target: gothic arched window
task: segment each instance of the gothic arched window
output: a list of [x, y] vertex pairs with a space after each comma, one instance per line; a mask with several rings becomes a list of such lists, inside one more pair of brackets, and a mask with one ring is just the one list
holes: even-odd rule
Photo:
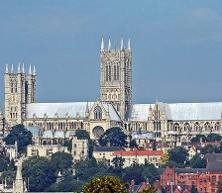
[[97, 120], [101, 120], [102, 118], [102, 111], [101, 107], [97, 106], [94, 111], [94, 119]]

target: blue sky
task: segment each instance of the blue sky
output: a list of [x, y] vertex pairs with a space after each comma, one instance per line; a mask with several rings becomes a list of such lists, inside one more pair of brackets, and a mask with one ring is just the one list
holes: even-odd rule
[[[222, 101], [222, 0], [216, 0], [185, 0], [142, 0], [138, 1], [122, 0], [114, 0], [110, 1], [102, 0], [40, 0], [36, 1], [24, 0], [8, 0], [0, 2], [0, 64], [1, 82], [0, 91], [3, 93], [3, 76], [5, 63], [14, 64], [21, 62], [36, 64], [38, 76], [37, 97], [39, 102], [58, 101], [93, 101], [99, 99], [99, 54], [100, 42], [102, 35], [106, 39], [111, 36], [112, 45], [119, 46], [120, 38], [131, 38], [133, 55], [133, 101], [139, 103], [153, 102], [157, 99], [164, 102], [187, 102]], [[1, 94], [1, 101], [3, 101], [3, 94]]]

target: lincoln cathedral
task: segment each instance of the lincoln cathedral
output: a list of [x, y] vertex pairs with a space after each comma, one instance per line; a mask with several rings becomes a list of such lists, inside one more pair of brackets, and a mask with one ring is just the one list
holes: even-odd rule
[[208, 134], [212, 132], [222, 134], [222, 102], [200, 103], [174, 103], [170, 104], [161, 102], [156, 102], [153, 104], [134, 104], [132, 98], [132, 51], [129, 39], [126, 44], [122, 38], [118, 49], [112, 48], [110, 38], [106, 43], [102, 38], [100, 53], [100, 100], [92, 102], [76, 102], [54, 103], [38, 103], [36, 100], [36, 70], [34, 66], [30, 66], [27, 73], [23, 64], [19, 64], [16, 70], [11, 66], [6, 65], [4, 80], [5, 92], [5, 103], [4, 114], [1, 115], [5, 120], [3, 124], [6, 132], [14, 125], [19, 124], [23, 124], [29, 128], [38, 128], [43, 140], [50, 140], [67, 138], [78, 129], [83, 129], [87, 130], [92, 138], [97, 139], [106, 130], [112, 127], [122, 127], [126, 133], [151, 133], [155, 139], [167, 142], [186, 142], [193, 136], [197, 134]]

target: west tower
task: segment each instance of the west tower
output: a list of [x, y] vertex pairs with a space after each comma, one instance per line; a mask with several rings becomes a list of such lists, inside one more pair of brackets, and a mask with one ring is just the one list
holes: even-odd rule
[[132, 55], [130, 41], [129, 39], [127, 45], [125, 48], [123, 39], [121, 39], [120, 45], [120, 49], [111, 48], [111, 42], [109, 38], [107, 49], [105, 46], [104, 41], [102, 37], [100, 53], [100, 101], [111, 102], [115, 107], [122, 119], [123, 120], [128, 120], [129, 116], [131, 112], [132, 100]]
[[28, 73], [25, 72], [24, 65], [19, 64], [17, 70], [15, 72], [12, 64], [10, 72], [7, 64], [6, 66], [4, 79], [5, 85], [5, 118], [8, 125], [11, 126], [23, 123], [23, 121], [26, 117], [26, 104], [35, 102], [36, 88], [36, 71], [34, 66], [32, 70], [31, 64]]

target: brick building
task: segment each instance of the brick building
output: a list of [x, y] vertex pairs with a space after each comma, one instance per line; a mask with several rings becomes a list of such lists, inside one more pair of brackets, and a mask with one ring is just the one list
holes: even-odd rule
[[165, 188], [168, 192], [178, 192], [178, 188], [181, 192], [184, 192], [184, 190], [190, 190], [192, 186], [192, 185], [196, 187], [199, 193], [216, 193], [218, 189], [218, 182], [222, 181], [222, 154], [207, 154], [206, 157], [207, 163], [207, 167], [202, 169], [198, 168], [199, 169], [187, 168], [173, 168], [167, 167], [163, 173], [162, 173], [160, 181], [161, 186]]

